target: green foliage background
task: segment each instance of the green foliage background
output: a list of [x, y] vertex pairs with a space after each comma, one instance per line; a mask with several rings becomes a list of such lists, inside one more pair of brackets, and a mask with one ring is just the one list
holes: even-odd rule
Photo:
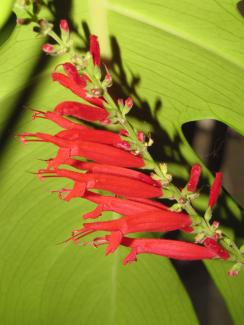
[[[54, 127], [46, 121], [31, 121], [31, 112], [26, 107], [50, 109], [59, 102], [74, 96], [51, 81], [50, 72], [58, 61], [42, 58], [40, 48], [43, 40], [34, 36], [30, 26], [16, 27], [12, 16], [4, 26], [12, 1], [6, 2], [6, 11], [0, 15], [0, 23], [3, 27], [0, 33], [0, 71], [1, 75], [0, 94], [0, 128], [2, 136], [1, 156], [0, 219], [0, 305], [1, 325], [22, 324], [70, 324], [75, 322], [79, 324], [197, 324], [198, 322], [189, 297], [171, 263], [167, 259], [151, 256], [140, 256], [138, 263], [127, 267], [121, 266], [121, 260], [127, 251], [122, 248], [115, 255], [104, 258], [104, 249], [94, 250], [89, 247], [56, 244], [69, 235], [70, 231], [81, 226], [81, 214], [91, 209], [93, 205], [81, 199], [68, 203], [60, 201], [53, 195], [49, 195], [48, 190], [65, 186], [63, 181], [52, 180], [41, 184], [30, 172], [44, 164], [36, 159], [52, 157], [53, 147], [41, 144], [22, 146], [13, 135], [25, 131], [37, 131], [54, 132]], [[222, 121], [243, 135], [244, 70], [244, 21], [236, 6], [237, 0], [181, 0], [156, 0], [152, 1], [140, 0], [99, 0], [66, 2], [67, 13], [83, 36], [82, 21], [88, 23], [92, 32], [99, 35], [104, 55], [112, 57], [115, 53], [110, 48], [110, 36], [115, 37], [121, 51], [123, 67], [114, 62], [115, 80], [120, 81], [125, 92], [131, 89], [138, 106], [146, 100], [152, 111], [148, 113], [165, 133], [168, 145], [161, 144], [162, 153], [170, 162], [172, 173], [186, 179], [188, 166], [198, 160], [182, 134], [181, 126], [186, 122], [210, 118]], [[212, 261], [205, 264], [224, 300], [235, 324], [243, 324], [242, 315], [244, 307], [244, 271], [236, 279], [226, 276], [230, 263]], [[242, 213], [231, 199], [224, 194], [221, 213], [225, 220], [233, 219], [237, 228], [242, 226]], [[140, 79], [135, 89], [131, 85], [137, 75]], [[206, 179], [211, 179], [210, 173], [205, 170]], [[140, 127], [145, 127], [143, 120]]]

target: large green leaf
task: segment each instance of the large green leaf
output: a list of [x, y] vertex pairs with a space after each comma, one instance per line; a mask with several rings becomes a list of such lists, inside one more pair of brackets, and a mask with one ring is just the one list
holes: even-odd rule
[[[18, 144], [12, 135], [4, 149], [1, 164], [1, 250], [1, 285], [0, 312], [2, 324], [68, 324], [77, 321], [82, 324], [195, 324], [197, 321], [186, 293], [170, 262], [159, 257], [141, 256], [137, 264], [124, 268], [121, 264], [122, 255], [126, 255], [126, 250], [122, 248], [118, 254], [105, 258], [102, 247], [96, 251], [89, 247], [76, 247], [72, 245], [55, 245], [68, 236], [70, 230], [80, 226], [81, 220], [80, 215], [93, 206], [82, 200], [65, 203], [48, 194], [48, 189], [63, 187], [63, 182], [52, 181], [41, 184], [29, 173], [43, 164], [35, 159], [52, 157], [53, 148], [38, 144], [25, 146]], [[104, 54], [108, 53], [109, 36], [114, 36], [118, 42], [124, 67], [120, 66], [114, 40], [111, 52], [115, 58], [116, 79], [120, 81], [125, 92], [130, 89], [138, 103], [148, 101], [154, 121], [166, 134], [167, 146], [161, 143], [162, 153], [172, 162], [171, 169], [177, 171], [177, 165], [183, 162], [185, 166], [198, 159], [187, 143], [181, 131], [182, 124], [189, 121], [210, 118], [222, 121], [243, 134], [243, 75], [244, 33], [242, 18], [236, 9], [234, 1], [171, 1], [159, 0], [91, 1], [83, 2], [76, 0], [73, 5], [71, 14], [77, 26], [84, 20], [89, 22], [93, 32], [98, 33], [106, 47]], [[53, 127], [45, 121], [31, 122], [31, 113], [26, 109], [19, 120], [15, 109], [24, 105], [49, 109], [60, 101], [71, 97], [70, 93], [51, 83], [50, 76], [46, 71], [54, 67], [54, 61], [39, 70], [35, 66], [39, 58], [40, 40], [33, 37], [31, 30], [28, 26], [16, 30], [0, 49], [1, 77], [5, 82], [1, 84], [1, 127], [7, 135], [5, 128], [10, 119], [15, 125], [15, 133], [30, 130], [52, 131]], [[225, 265], [215, 262], [208, 262], [208, 269], [224, 298], [236, 324], [241, 324], [241, 314], [244, 307], [242, 297], [244, 284], [244, 274], [234, 280], [227, 277]], [[235, 206], [229, 218], [241, 219], [240, 210]], [[135, 90], [131, 85], [133, 78], [131, 71], [141, 79]], [[31, 88], [24, 88], [28, 83]], [[148, 110], [145, 115], [151, 116]]]
[[[37, 180], [30, 172], [44, 165], [36, 159], [51, 157], [54, 148], [41, 145], [22, 146], [12, 135], [2, 158], [1, 175], [1, 257], [3, 263], [1, 267], [1, 285], [0, 312], [2, 324], [69, 324], [78, 320], [83, 324], [149, 324], [170, 323], [179, 324], [198, 323], [189, 299], [179, 279], [171, 264], [167, 259], [147, 257], [133, 267], [122, 267], [122, 258], [128, 253], [123, 249], [118, 253], [106, 259], [102, 248], [95, 252], [91, 247], [83, 248], [71, 245], [56, 245], [70, 235], [71, 230], [81, 226], [81, 214], [93, 207], [82, 199], [66, 204], [58, 200], [56, 195], [49, 196], [48, 190], [65, 186], [55, 181], [39, 184]], [[24, 35], [18, 29], [4, 45], [1, 56], [2, 62], [8, 59], [8, 68], [2, 65], [2, 74], [6, 81], [1, 103], [9, 103], [9, 98], [22, 98], [22, 92], [27, 94], [22, 105], [44, 109], [51, 108], [60, 101], [72, 97], [69, 92], [51, 82], [50, 71], [56, 63], [52, 63], [48, 73], [40, 73], [34, 86], [21, 78], [24, 69], [23, 64], [28, 68], [25, 75], [26, 81], [31, 69], [27, 62], [33, 63], [33, 56], [39, 44], [29, 44], [33, 37], [31, 29], [25, 26]], [[31, 111], [25, 110], [21, 116], [17, 132], [32, 130], [54, 131], [53, 127], [45, 121], [31, 122]], [[9, 104], [8, 109], [4, 106], [3, 130], [11, 114], [9, 109], [14, 106]], [[18, 53], [18, 64], [14, 64], [14, 57], [9, 50], [14, 47]], [[8, 82], [16, 76], [16, 84], [11, 87]], [[27, 90], [22, 88], [29, 83]], [[19, 36], [16, 43], [16, 32]], [[33, 46], [33, 51], [28, 47]]]

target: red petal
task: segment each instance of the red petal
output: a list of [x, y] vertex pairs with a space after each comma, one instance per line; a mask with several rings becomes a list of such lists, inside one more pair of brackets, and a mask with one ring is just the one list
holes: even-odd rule
[[115, 175], [128, 177], [130, 178], [139, 180], [148, 184], [153, 185], [159, 187], [157, 182], [155, 181], [149, 176], [142, 173], [141, 172], [126, 168], [109, 165], [95, 163], [89, 162], [84, 162], [70, 158], [64, 160], [63, 163], [74, 167], [78, 169], [85, 170], [90, 171], [88, 172], [110, 175]]
[[144, 238], [136, 239], [128, 238], [124, 237], [121, 242], [121, 244], [132, 249], [131, 253], [128, 255], [124, 261], [124, 265], [135, 260], [136, 260], [136, 254], [153, 254], [167, 257], [180, 260], [192, 260], [211, 259], [217, 256], [216, 254], [211, 252], [207, 249], [205, 247], [194, 244], [181, 241], [161, 239], [142, 239]]
[[[120, 231], [124, 235], [131, 233], [146, 232], [162, 232], [176, 230], [191, 224], [191, 219], [187, 215], [164, 210], [160, 211], [150, 211], [143, 214], [139, 214], [131, 216], [125, 216], [118, 219], [103, 222], [99, 222], [87, 223], [83, 224], [84, 229], [88, 230], [97, 231]], [[213, 255], [216, 256], [216, 254]]]
[[101, 108], [93, 106], [83, 104], [78, 102], [70, 101], [66, 101], [57, 105], [54, 109], [55, 112], [57, 112], [62, 115], [67, 115], [81, 119], [87, 121], [99, 121], [103, 122], [103, 121], [108, 119], [108, 112]]
[[76, 182], [85, 183], [87, 184], [87, 189], [98, 189], [102, 190], [109, 191], [115, 194], [125, 196], [131, 196], [132, 194], [136, 197], [148, 198], [153, 197], [158, 197], [162, 195], [162, 190], [149, 184], [133, 179], [126, 177], [119, 176], [94, 173], [89, 173], [83, 174], [63, 169], [58, 169], [53, 172], [58, 176], [65, 177], [71, 179]]
[[56, 135], [56, 136], [61, 137], [68, 140], [79, 141], [84, 140], [88, 141], [95, 142], [117, 146], [122, 141], [119, 135], [115, 133], [107, 131], [91, 129], [87, 127], [84, 127], [83, 130], [79, 130], [75, 129], [62, 131], [57, 134]]
[[[137, 214], [148, 211], [153, 211], [157, 210], [166, 209], [167, 207], [151, 200], [143, 199], [145, 203], [140, 203], [135, 201], [117, 198], [110, 196], [103, 196], [93, 193], [87, 192], [84, 196], [86, 199], [98, 204], [97, 208], [93, 211], [83, 215], [84, 219], [93, 218], [100, 216], [103, 211], [112, 211], [121, 214], [130, 215]], [[154, 207], [154, 202], [156, 204]]]
[[144, 162], [140, 156], [136, 156], [130, 153], [118, 148], [112, 147], [108, 145], [98, 143], [86, 142], [84, 141], [78, 146], [71, 148], [71, 156], [75, 157], [77, 156], [84, 157], [90, 160], [93, 160], [100, 163], [123, 167], [139, 168], [144, 166]]

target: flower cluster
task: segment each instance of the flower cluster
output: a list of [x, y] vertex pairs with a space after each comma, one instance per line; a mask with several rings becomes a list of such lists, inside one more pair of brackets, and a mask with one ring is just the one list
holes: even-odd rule
[[[90, 51], [78, 62], [67, 62], [58, 66], [62, 71], [52, 73], [52, 79], [71, 91], [81, 99], [80, 101], [65, 101], [59, 104], [51, 111], [44, 112], [35, 110], [32, 118], [42, 118], [53, 122], [63, 129], [54, 135], [38, 132], [34, 133], [26, 132], [19, 135], [23, 143], [33, 141], [53, 143], [57, 148], [56, 156], [46, 161], [46, 168], [38, 170], [37, 174], [40, 179], [48, 177], [59, 177], [69, 179], [74, 183], [72, 189], [64, 188], [57, 191], [59, 198], [69, 201], [74, 198], [82, 198], [97, 204], [94, 210], [83, 215], [83, 219], [96, 219], [105, 211], [113, 211], [121, 216], [113, 220], [84, 223], [81, 229], [74, 230], [71, 237], [66, 240], [78, 243], [83, 237], [102, 231], [106, 233], [101, 237], [94, 237], [90, 243], [95, 247], [106, 244], [106, 255], [114, 252], [122, 245], [131, 249], [128, 255], [124, 260], [124, 264], [135, 261], [138, 254], [154, 254], [171, 258], [189, 260], [218, 258], [226, 260], [233, 256], [228, 246], [228, 241], [222, 231], [218, 229], [219, 224], [215, 220], [211, 225], [212, 211], [220, 193], [222, 181], [222, 173], [217, 173], [211, 188], [208, 206], [204, 218], [198, 216], [191, 203], [198, 195], [197, 189], [202, 170], [199, 164], [193, 165], [188, 183], [182, 190], [177, 189], [171, 182], [173, 177], [168, 173], [166, 164], [155, 164], [147, 148], [152, 144], [152, 139], [141, 131], [134, 128], [126, 119], [126, 114], [133, 108], [133, 102], [130, 97], [125, 100], [120, 99], [115, 103], [106, 89], [112, 85], [112, 78], [106, 67], [104, 79], [102, 74], [99, 44], [96, 35], [90, 35]], [[175, 230], [193, 233], [195, 237], [195, 243], [174, 240], [141, 238], [132, 238], [135, 233], [162, 233]], [[170, 207], [161, 203], [165, 190], [172, 193], [171, 198], [178, 202]], [[59, 25], [64, 38], [68, 39], [69, 27], [66, 21], [62, 20]], [[53, 54], [54, 45], [44, 43], [43, 50], [47, 53]], [[119, 133], [106, 130], [106, 125], [116, 125], [120, 127]], [[235, 269], [231, 270], [230, 275], [237, 275], [240, 262], [236, 259]]]

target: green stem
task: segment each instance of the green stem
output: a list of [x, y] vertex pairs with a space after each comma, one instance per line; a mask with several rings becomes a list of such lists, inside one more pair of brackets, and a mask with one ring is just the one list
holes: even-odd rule
[[56, 33], [51, 30], [51, 31], [48, 32], [48, 35], [53, 39], [60, 45], [63, 46], [64, 44], [62, 40]]

